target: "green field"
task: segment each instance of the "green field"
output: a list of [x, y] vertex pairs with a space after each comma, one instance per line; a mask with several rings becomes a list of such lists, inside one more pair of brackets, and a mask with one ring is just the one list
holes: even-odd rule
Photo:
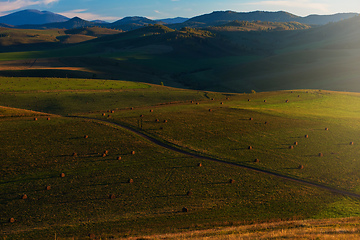
[[[237, 166], [230, 163], [248, 166], [297, 179], [311, 182], [350, 193], [360, 193], [359, 160], [360, 94], [311, 90], [302, 90], [241, 94], [232, 94], [178, 89], [142, 83], [102, 80], [36, 78], [0, 78], [0, 151], [2, 156], [0, 182], [0, 237], [6, 239], [89, 239], [90, 234], [102, 239], [172, 233], [226, 226], [231, 226], [285, 220], [360, 217], [360, 206], [357, 198], [306, 185]], [[182, 150], [224, 161], [218, 162], [198, 158], [174, 151], [155, 144], [116, 124], [127, 126]], [[25, 193], [28, 199], [20, 199]], [[189, 212], [181, 211], [185, 206]], [[14, 224], [8, 221], [14, 217]]]

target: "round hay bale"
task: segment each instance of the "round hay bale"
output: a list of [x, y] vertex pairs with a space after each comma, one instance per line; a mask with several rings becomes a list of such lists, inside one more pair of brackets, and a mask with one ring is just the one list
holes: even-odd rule
[[196, 105], [199, 105], [199, 102], [197, 102]]
[[253, 147], [252, 146], [248, 146], [248, 148], [250, 151]]
[[190, 192], [189, 190], [186, 195], [189, 196], [193, 195], [192, 194], [191, 190]]
[[202, 167], [202, 163], [198, 163], [197, 167], [198, 165], [198, 167]]
[[111, 115], [108, 115], [108, 118], [111, 118]]
[[153, 112], [153, 110], [151, 108], [149, 112]]
[[290, 148], [288, 149], [294, 149], [294, 146], [292, 145], [288, 147]]
[[75, 157], [77, 156], [77, 153], [75, 152], [71, 155]]
[[49, 185], [47, 186], [46, 186], [45, 190], [51, 190], [51, 186]]
[[209, 109], [209, 112], [212, 112], [212, 109]]
[[323, 153], [319, 153], [318, 155], [319, 157], [323, 157]]
[[251, 121], [254, 119], [252, 117], [248, 119]]
[[133, 183], [135, 181], [132, 179], [128, 179], [128, 183]]
[[259, 159], [255, 159], [254, 161], [255, 163], [259, 163], [261, 161]]
[[108, 154], [108, 150], [106, 150], [105, 149], [104, 154]]
[[267, 120], [264, 124], [268, 124]]
[[84, 135], [84, 138], [87, 139], [88, 137], [88, 135]]
[[287, 103], [290, 101], [288, 100], [284, 101]]
[[297, 96], [300, 97], [300, 95]]
[[144, 116], [145, 115], [140, 115], [140, 118], [143, 118]]
[[102, 116], [105, 116], [107, 114], [103, 113], [102, 112]]
[[235, 183], [235, 180], [234, 179], [230, 179], [229, 182], [231, 184]]
[[299, 165], [298, 168], [299, 169], [303, 169], [305, 167], [303, 165]]
[[48, 117], [47, 119], [49, 122], [50, 118], [50, 117]]
[[226, 100], [229, 100], [229, 97], [227, 97]]
[[330, 128], [325, 128], [325, 131], [328, 131], [329, 129]]
[[118, 155], [117, 160], [121, 160], [121, 156], [119, 156]]
[[214, 98], [210, 99], [213, 101], [214, 101]]
[[294, 145], [298, 145], [298, 142], [294, 142]]
[[135, 108], [133, 107], [129, 108], [132, 110]]
[[159, 119], [155, 119], [155, 122], [159, 122]]
[[135, 151], [131, 151], [131, 154], [134, 155], [135, 153]]
[[104, 152], [102, 155], [102, 157], [106, 157], [107, 156]]
[[252, 101], [250, 100], [252, 99], [248, 99], [248, 102]]
[[29, 197], [25, 194], [24, 193], [21, 197], [21, 199], [25, 199], [24, 200], [28, 198]]
[[61, 173], [60, 176], [62, 178], [66, 177], [65, 176], [65, 173]]
[[184, 207], [182, 208], [182, 212], [188, 212], [188, 208]]
[[169, 121], [165, 120], [162, 122], [166, 123]]
[[109, 197], [109, 199], [115, 199], [117, 197], [113, 194], [110, 194]]
[[350, 145], [354, 145], [354, 142], [350, 142]]
[[309, 138], [309, 135], [306, 135], [303, 137], [308, 138]]
[[193, 103], [193, 101], [190, 101], [190, 103]]
[[116, 111], [112, 110], [111, 109], [110, 113], [114, 113]]
[[37, 121], [39, 119], [35, 118], [34, 117], [34, 121]]
[[10, 218], [9, 221], [9, 223], [14, 223], [15, 221], [15, 219], [14, 218]]
[[220, 102], [221, 105], [223, 105], [223, 102]]
[[265, 104], [267, 101], [268, 100], [264, 100]]

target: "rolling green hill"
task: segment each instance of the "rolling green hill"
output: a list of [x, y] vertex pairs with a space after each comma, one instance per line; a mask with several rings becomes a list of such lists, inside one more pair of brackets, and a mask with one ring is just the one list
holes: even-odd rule
[[359, 217], [360, 178], [357, 173], [359, 169], [359, 94], [323, 91], [302, 90], [244, 94], [233, 94], [178, 89], [141, 83], [103, 80], [44, 78], [0, 78], [0, 144], [0, 151], [2, 155], [0, 185], [1, 237], [15, 239], [117, 238], [180, 232], [218, 227], [290, 220]]

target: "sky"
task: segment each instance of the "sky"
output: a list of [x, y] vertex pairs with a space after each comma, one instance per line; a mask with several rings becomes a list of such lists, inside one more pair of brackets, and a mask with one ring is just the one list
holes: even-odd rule
[[10, 13], [26, 9], [35, 9], [43, 11], [49, 11], [63, 15], [71, 18], [76, 16], [88, 20], [104, 20], [110, 22], [118, 20], [127, 16], [141, 16], [153, 19], [160, 19], [178, 17], [192, 17], [216, 11], [230, 10], [238, 12], [246, 12], [259, 10], [266, 11], [286, 11], [301, 16], [306, 16], [312, 14], [322, 14], [320, 15], [348, 12], [355, 12], [360, 13], [360, 0], [255, 0], [0, 0], [0, 16], [6, 15]]

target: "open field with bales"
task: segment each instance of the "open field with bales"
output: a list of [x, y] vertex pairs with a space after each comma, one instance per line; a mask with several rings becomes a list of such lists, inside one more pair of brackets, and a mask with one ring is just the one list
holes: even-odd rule
[[[358, 219], [360, 215], [360, 160], [358, 154], [360, 147], [360, 94], [319, 90], [296, 90], [243, 94], [188, 90], [137, 82], [89, 79], [47, 78], [0, 78], [0, 151], [1, 155], [0, 194], [0, 239], [108, 239], [149, 237], [154, 239], [199, 238], [223, 236], [235, 239], [240, 235], [258, 238], [290, 236], [293, 232], [308, 237], [336, 236], [356, 238], [359, 233]], [[274, 235], [267, 235], [267, 228]]]

